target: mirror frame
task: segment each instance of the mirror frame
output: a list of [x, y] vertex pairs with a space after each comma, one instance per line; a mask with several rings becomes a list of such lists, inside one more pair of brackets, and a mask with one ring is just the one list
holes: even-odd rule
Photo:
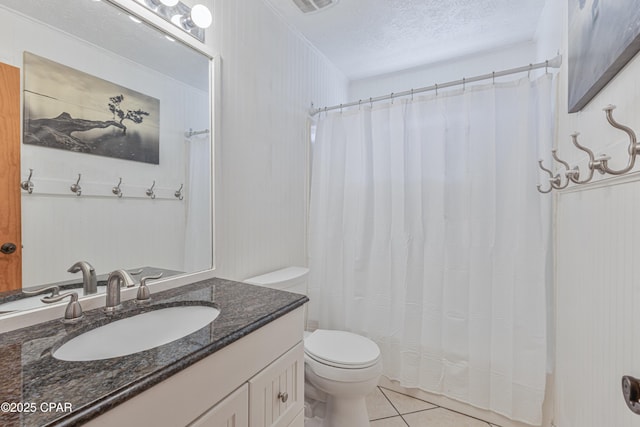
[[[102, 0], [114, 7], [118, 7], [137, 17], [161, 32], [178, 39], [189, 47], [209, 58], [209, 102], [211, 133], [210, 177], [211, 191], [211, 228], [212, 232], [211, 241], [212, 256], [210, 269], [180, 275], [158, 280], [148, 285], [151, 289], [152, 293], [174, 288], [215, 277], [215, 148], [219, 135], [220, 130], [218, 109], [220, 104], [221, 70], [221, 63], [220, 56], [214, 52], [212, 40], [214, 36], [212, 26], [205, 31], [205, 39], [208, 43], [203, 43], [190, 35], [167, 22], [134, 0]], [[0, 317], [0, 334], [58, 318], [63, 315], [65, 304], [61, 303], [48, 306], [5, 314]], [[104, 306], [104, 294], [82, 297], [81, 303], [84, 311], [95, 309]], [[137, 293], [137, 287], [122, 289], [121, 296], [122, 301], [135, 298]]]

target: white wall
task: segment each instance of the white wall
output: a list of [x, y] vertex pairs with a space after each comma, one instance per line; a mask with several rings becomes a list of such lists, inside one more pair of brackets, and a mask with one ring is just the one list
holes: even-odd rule
[[[140, 266], [153, 266], [182, 271], [184, 267], [185, 225], [186, 201], [179, 201], [172, 195], [186, 179], [186, 154], [188, 149], [183, 136], [184, 129], [208, 127], [209, 119], [206, 112], [208, 94], [169, 77], [47, 26], [0, 8], [0, 36], [4, 41], [0, 46], [0, 60], [20, 68], [23, 64], [23, 51], [28, 51], [92, 75], [138, 91], [160, 100], [160, 165], [155, 165], [29, 145], [22, 145], [22, 179], [27, 179], [29, 167], [33, 169], [34, 193], [22, 195], [23, 231], [23, 287], [78, 278], [65, 270], [77, 261], [85, 260], [91, 263], [100, 275], [118, 268], [134, 268]], [[75, 197], [69, 189], [80, 172], [83, 196]], [[126, 197], [118, 200], [110, 191], [123, 177], [122, 190]], [[152, 201], [144, 195], [155, 179], [158, 198]], [[105, 100], [106, 120], [111, 119]]]
[[[637, 177], [615, 179], [596, 185], [584, 185], [553, 194], [556, 199], [556, 277], [555, 284], [556, 318], [555, 427], [640, 426], [640, 418], [626, 408], [621, 391], [621, 376], [627, 374], [640, 377], [640, 326], [635, 318], [640, 298], [640, 272], [637, 261], [640, 245], [640, 228], [636, 225], [640, 211], [640, 184]], [[569, 135], [575, 131], [580, 131], [580, 142], [597, 152], [611, 154], [613, 167], [620, 168], [626, 164], [628, 157], [626, 153], [627, 140], [623, 133], [614, 129], [606, 122], [602, 107], [608, 104], [618, 105], [613, 117], [638, 131], [640, 127], [640, 85], [637, 77], [640, 72], [640, 56], [633, 59], [580, 113], [567, 114], [567, 2], [557, 2], [555, 16], [549, 14], [547, 34], [558, 34], [557, 38], [548, 37], [545, 49], [550, 50], [554, 44], [560, 42], [564, 62], [559, 75], [557, 117], [557, 146], [559, 156], [573, 164], [580, 163], [582, 173], [586, 173], [583, 153], [574, 148]]]
[[240, 279], [289, 265], [306, 265], [306, 218], [308, 161], [307, 114], [310, 104], [341, 103], [346, 99], [347, 82], [346, 77], [297, 34], [284, 24], [280, 17], [262, 1], [216, 1], [215, 5], [217, 49], [222, 57], [222, 76], [221, 137], [216, 143], [216, 274], [220, 277]]

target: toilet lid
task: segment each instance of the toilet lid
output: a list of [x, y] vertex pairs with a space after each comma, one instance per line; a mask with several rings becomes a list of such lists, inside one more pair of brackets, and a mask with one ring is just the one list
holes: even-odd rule
[[337, 367], [349, 369], [364, 368], [374, 365], [378, 360], [380, 355], [380, 351], [376, 343], [365, 337], [345, 331], [317, 330], [310, 335], [304, 338], [304, 342], [305, 352], [311, 357], [319, 362]]

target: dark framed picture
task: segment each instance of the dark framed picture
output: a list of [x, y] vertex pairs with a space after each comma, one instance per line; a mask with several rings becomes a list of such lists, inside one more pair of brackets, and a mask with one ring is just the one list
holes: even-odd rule
[[159, 164], [159, 121], [160, 103], [157, 99], [28, 52], [24, 52], [24, 136], [22, 143], [154, 164]]
[[568, 43], [568, 80], [569, 85], [568, 102], [569, 113], [580, 111], [631, 59], [640, 49], [640, 3], [636, 0], [569, 0]]

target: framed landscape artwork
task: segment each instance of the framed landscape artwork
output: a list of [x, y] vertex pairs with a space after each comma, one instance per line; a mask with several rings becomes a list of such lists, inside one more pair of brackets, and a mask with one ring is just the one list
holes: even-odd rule
[[640, 9], [638, 0], [569, 0], [569, 28], [568, 76], [569, 80], [568, 107], [570, 113], [580, 111], [629, 61], [640, 49]]
[[159, 164], [159, 118], [160, 104], [159, 100], [28, 52], [24, 52], [24, 143], [47, 147], [154, 164]]

